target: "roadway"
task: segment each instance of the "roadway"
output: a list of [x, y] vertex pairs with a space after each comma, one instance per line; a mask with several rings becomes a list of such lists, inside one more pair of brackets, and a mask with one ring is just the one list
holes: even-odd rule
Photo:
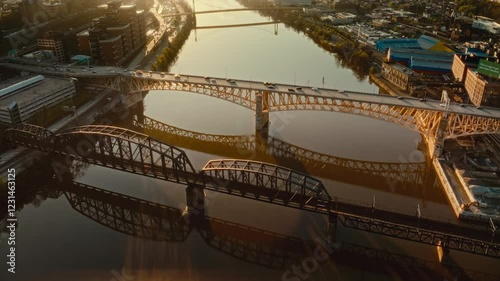
[[500, 109], [491, 107], [485, 107], [477, 108], [474, 106], [455, 103], [450, 103], [449, 107], [445, 108], [440, 101], [434, 100], [426, 100], [409, 97], [396, 97], [336, 89], [319, 88], [306, 86], [301, 86], [286, 84], [279, 84], [254, 81], [197, 76], [190, 75], [138, 70], [134, 71], [118, 67], [95, 67], [91, 69], [81, 66], [62, 66], [46, 67], [16, 64], [12, 63], [0, 63], [0, 67], [4, 67], [16, 70], [56, 76], [80, 78], [112, 78], [117, 77], [152, 80], [178, 83], [192, 85], [201, 87], [214, 86], [218, 86], [276, 93], [282, 93], [293, 94], [297, 96], [312, 96], [321, 99], [333, 99], [400, 107], [412, 108], [424, 110], [453, 113], [464, 115], [475, 116], [496, 119], [500, 119]]

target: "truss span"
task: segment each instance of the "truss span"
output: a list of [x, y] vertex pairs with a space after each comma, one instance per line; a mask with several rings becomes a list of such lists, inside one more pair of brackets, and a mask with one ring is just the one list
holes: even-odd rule
[[40, 127], [23, 124], [7, 130], [7, 138], [11, 141], [27, 147], [32, 147], [44, 151], [53, 152], [69, 156], [82, 161], [123, 170], [152, 177], [159, 178], [179, 183], [184, 183], [196, 180], [195, 170], [185, 152], [173, 146], [168, 145], [146, 135], [126, 129], [111, 126], [91, 125], [72, 128], [56, 135]]
[[126, 170], [175, 182], [184, 182], [188, 181], [186, 177], [190, 173], [194, 173], [195, 171], [185, 152], [177, 148], [161, 142], [146, 135], [122, 128], [110, 126], [88, 125], [69, 129], [57, 135], [55, 148], [56, 152], [63, 154], [69, 154], [74, 157], [97, 164], [107, 166], [119, 166]]
[[473, 107], [463, 108], [456, 104], [452, 104], [449, 108], [440, 107], [440, 101], [433, 101], [421, 102], [417, 99], [409, 98], [403, 100], [391, 97], [331, 89], [314, 89], [303, 86], [300, 90], [296, 90], [296, 86], [288, 85], [265, 86], [260, 82], [240, 80], [230, 80], [215, 78], [206, 79], [198, 76], [183, 75], [179, 78], [170, 73], [166, 74], [152, 72], [139, 75], [127, 74], [118, 76], [105, 73], [89, 78], [88, 74], [74, 75], [92, 85], [120, 90], [126, 88], [129, 93], [157, 90], [170, 90], [191, 92], [210, 96], [231, 102], [252, 110], [257, 109], [257, 96], [267, 97], [263, 100], [265, 111], [279, 111], [310, 110], [347, 113], [382, 120], [400, 125], [428, 136], [433, 136], [442, 117], [447, 115], [451, 118], [445, 136], [447, 138], [455, 137], [474, 133], [500, 133], [500, 115], [497, 109], [480, 110]]
[[20, 124], [6, 130], [6, 135], [8, 140], [21, 145], [25, 144], [25, 146], [29, 147], [36, 148], [43, 151], [51, 151], [55, 140], [55, 134], [45, 128], [34, 125], [28, 124]]
[[215, 188], [220, 188], [220, 181], [224, 182], [224, 187], [229, 194], [236, 192], [245, 196], [252, 194], [256, 199], [298, 208], [314, 209], [318, 208], [317, 202], [328, 202], [331, 198], [321, 181], [304, 174], [279, 166], [266, 163], [246, 160], [227, 159], [225, 160], [212, 160], [207, 163], [202, 170], [205, 175], [216, 181]]
[[[500, 120], [496, 114], [489, 116], [481, 116], [482, 112], [472, 109], [460, 112], [446, 111], [436, 102], [428, 102], [420, 105], [418, 100], [411, 100], [406, 103], [399, 101], [395, 98], [387, 97], [376, 98], [372, 95], [360, 93], [351, 93], [347, 94], [338, 90], [322, 89], [322, 95], [315, 91], [313, 94], [295, 91], [291, 92], [287, 90], [290, 85], [281, 85], [274, 89], [256, 87], [252, 88], [251, 81], [237, 81], [232, 84], [218, 78], [215, 83], [207, 81], [199, 82], [194, 75], [193, 79], [179, 80], [157, 79], [144, 77], [127, 80], [127, 87], [130, 92], [140, 92], [150, 90], [173, 90], [197, 93], [214, 97], [228, 101], [255, 111], [257, 102], [257, 96], [265, 94], [268, 98], [264, 102], [268, 111], [314, 110], [347, 113], [387, 121], [429, 136], [435, 132], [440, 119], [447, 113], [450, 117], [450, 123], [446, 134], [447, 138], [476, 133], [495, 133], [500, 132]], [[110, 80], [109, 85], [114, 84]]]

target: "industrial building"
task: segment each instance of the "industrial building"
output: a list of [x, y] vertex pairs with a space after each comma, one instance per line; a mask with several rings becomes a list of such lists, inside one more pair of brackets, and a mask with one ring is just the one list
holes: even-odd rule
[[45, 109], [72, 98], [76, 93], [75, 84], [72, 79], [51, 78], [47, 78], [41, 75], [27, 77], [18, 77], [7, 80], [0, 83], [0, 123], [8, 125], [18, 124], [26, 121], [31, 117]]
[[382, 66], [382, 77], [383, 77], [399, 88], [406, 91], [412, 85], [421, 77], [421, 75], [402, 65], [394, 62], [384, 62]]
[[456, 54], [454, 57], [452, 71], [455, 78], [458, 82], [463, 82], [468, 96], [471, 103], [477, 106], [491, 106], [500, 107], [500, 64], [486, 60], [489, 59], [495, 59], [494, 57], [490, 57], [485, 53], [476, 49], [468, 49], [464, 54]]
[[[500, 107], [500, 76], [497, 75], [500, 73], [500, 64], [492, 63], [482, 60], [481, 60], [477, 69], [468, 69], [467, 72], [464, 84], [465, 88], [470, 99], [470, 102], [478, 106], [489, 106]], [[496, 72], [496, 77], [486, 74], [491, 71], [484, 69], [493, 69], [492, 72]]]
[[132, 56], [134, 52], [140, 49], [146, 42], [145, 20], [143, 11], [137, 11], [135, 5], [122, 5], [122, 1], [112, 1], [106, 5], [105, 15], [93, 20], [91, 29], [80, 32], [77, 37], [80, 54], [91, 56], [93, 60], [102, 65], [120, 65]]
[[403, 38], [395, 39], [383, 39], [378, 41], [375, 45], [376, 49], [387, 54], [387, 61], [397, 62], [406, 66], [415, 72], [433, 74], [449, 73], [452, 69], [454, 51], [448, 47], [442, 42], [429, 36], [423, 35], [415, 39], [407, 39]]

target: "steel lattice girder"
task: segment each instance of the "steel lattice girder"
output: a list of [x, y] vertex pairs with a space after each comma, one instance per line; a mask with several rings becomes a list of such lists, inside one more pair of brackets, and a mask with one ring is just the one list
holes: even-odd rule
[[23, 123], [15, 126], [6, 130], [6, 136], [8, 140], [15, 142], [22, 145], [26, 145], [32, 147], [39, 148], [44, 151], [51, 150], [55, 139], [55, 135], [51, 131], [39, 126], [28, 124]]
[[146, 135], [118, 127], [89, 125], [69, 129], [56, 136], [56, 148], [57, 152], [83, 158], [84, 159], [91, 158], [98, 161], [105, 162], [102, 158], [111, 158], [108, 160], [120, 160], [117, 165], [129, 165], [133, 171], [144, 171], [145, 167], [148, 167], [148, 173], [156, 177], [164, 177], [169, 180], [173, 170], [174, 177], [178, 177], [174, 172], [195, 173], [195, 171], [184, 151], [177, 148], [160, 142]]
[[301, 195], [302, 197], [326, 201], [330, 200], [330, 197], [323, 185], [322, 182], [309, 176], [297, 172], [284, 167], [261, 162], [245, 160], [225, 159], [227, 160], [212, 160], [207, 163], [202, 170], [206, 174], [221, 180], [229, 180], [230, 182], [256, 186], [256, 187], [279, 193], [282, 192], [288, 196], [288, 201], [293, 201], [294, 195]]
[[65, 187], [64, 193], [70, 204], [75, 210], [87, 217], [101, 224], [119, 232], [141, 238], [162, 241], [184, 241], [189, 235], [191, 228], [182, 218], [182, 214], [178, 209], [158, 204], [153, 203], [140, 199], [82, 184], [73, 182], [71, 186]]
[[345, 214], [339, 214], [338, 217], [342, 224], [347, 227], [402, 239], [433, 245], [438, 245], [440, 244], [445, 248], [483, 255], [498, 258], [500, 258], [500, 246], [499, 244], [482, 241], [429, 230], [425, 229], [421, 229], [411, 226], [396, 224], [384, 221]]
[[[314, 96], [298, 93], [283, 92], [267, 89], [269, 100], [263, 101], [268, 107], [268, 111], [301, 110], [315, 110], [341, 112], [369, 117], [395, 123], [428, 136], [433, 136], [441, 118], [445, 113], [441, 111], [389, 105], [372, 102], [358, 101], [325, 96]], [[253, 110], [256, 109], [257, 96], [264, 93], [258, 90], [228, 85], [207, 84], [184, 81], [171, 81], [157, 80], [144, 77], [138, 78], [114, 78], [117, 82], [110, 78], [103, 78], [99, 81], [93, 81], [93, 85], [101, 83], [105, 87], [118, 88], [118, 84], [123, 82], [131, 93], [152, 90], [171, 90], [192, 92], [211, 96], [229, 101]], [[446, 138], [475, 133], [495, 133], [500, 131], [500, 120], [489, 118], [449, 113], [451, 117], [450, 124], [446, 133]]]

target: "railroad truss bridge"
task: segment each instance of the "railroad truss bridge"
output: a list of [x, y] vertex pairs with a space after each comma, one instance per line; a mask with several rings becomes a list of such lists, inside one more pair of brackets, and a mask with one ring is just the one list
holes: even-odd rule
[[52, 163], [58, 177], [65, 171], [61, 168], [75, 160], [186, 185], [189, 212], [195, 216], [204, 214], [205, 206], [204, 190], [227, 194], [273, 204], [329, 215], [331, 238], [335, 239], [337, 222], [347, 227], [430, 245], [439, 245], [444, 249], [462, 251], [496, 258], [500, 257], [500, 237], [486, 227], [477, 226], [473, 227], [463, 223], [444, 222], [430, 216], [399, 213], [382, 208], [331, 197], [322, 182], [305, 174], [283, 167], [272, 164], [248, 160], [229, 159], [211, 160], [199, 171], [195, 170], [185, 152], [178, 148], [141, 133], [117, 127], [93, 125], [77, 127], [55, 134], [43, 128], [27, 124], [21, 124], [6, 131], [7, 140], [23, 146], [63, 156], [68, 159], [69, 163]]

